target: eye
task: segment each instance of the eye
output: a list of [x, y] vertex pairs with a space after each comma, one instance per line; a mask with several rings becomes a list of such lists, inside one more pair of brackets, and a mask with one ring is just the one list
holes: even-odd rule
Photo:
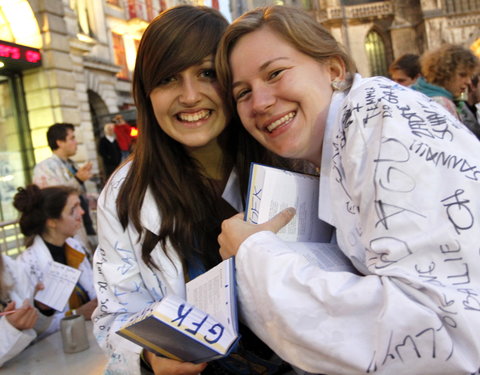
[[278, 69], [274, 71], [269, 74], [268, 78], [269, 80], [274, 79], [280, 75], [284, 70], [285, 69]]
[[158, 86], [163, 86], [168, 84], [176, 80], [176, 77], [174, 76], [169, 76], [169, 77], [162, 78], [158, 84]]
[[214, 69], [210, 68], [211, 69], [205, 69], [201, 71], [201, 76], [204, 77], [212, 79], [216, 79], [216, 71]]
[[245, 97], [251, 91], [248, 89], [242, 89], [233, 94], [235, 101], [238, 101]]

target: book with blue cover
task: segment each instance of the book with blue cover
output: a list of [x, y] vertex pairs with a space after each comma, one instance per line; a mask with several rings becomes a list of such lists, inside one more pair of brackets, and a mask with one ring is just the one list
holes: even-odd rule
[[160, 301], [154, 303], [141, 312], [130, 319], [117, 333], [150, 351], [158, 355], [182, 361], [197, 363], [205, 362], [224, 357], [228, 355], [235, 345], [239, 338], [235, 283], [234, 258], [229, 258], [186, 284], [186, 300], [178, 296], [172, 295], [167, 295]]

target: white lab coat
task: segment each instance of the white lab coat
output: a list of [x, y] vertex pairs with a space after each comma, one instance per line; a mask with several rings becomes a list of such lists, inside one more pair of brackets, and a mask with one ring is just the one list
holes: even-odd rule
[[480, 142], [443, 108], [422, 94], [380, 77], [363, 79], [357, 75], [349, 93], [335, 93], [330, 107], [323, 147], [321, 168], [319, 217], [335, 227], [339, 246], [364, 276], [343, 272], [326, 272], [296, 254], [272, 232], [262, 232], [252, 235], [242, 244], [236, 257], [237, 279], [242, 311], [250, 328], [285, 360], [309, 372], [331, 374], [420, 374], [451, 375], [477, 373], [480, 367]]
[[[152, 258], [160, 270], [150, 268], [142, 261], [141, 248], [142, 241], [131, 222], [124, 231], [117, 216], [116, 203], [119, 190], [132, 163], [127, 163], [113, 174], [100, 195], [97, 208], [99, 245], [94, 255], [94, 275], [99, 304], [94, 313], [94, 333], [99, 344], [106, 352], [109, 358], [105, 374], [140, 374], [140, 366], [139, 355], [143, 348], [118, 335], [116, 331], [130, 318], [154, 302], [161, 300], [165, 295], [173, 293], [185, 299], [185, 282], [182, 264], [172, 247], [168, 245], [168, 257], [158, 244], [151, 253]], [[141, 224], [153, 233], [157, 233], [161, 219], [151, 192], [147, 189], [141, 211]], [[235, 174], [232, 173], [222, 197], [238, 210], [241, 210], [240, 194]]]
[[[25, 263], [28, 268], [32, 278], [36, 282], [42, 282], [44, 274], [53, 260], [53, 258], [43, 239], [37, 235], [34, 239], [34, 243], [17, 257], [18, 261]], [[92, 268], [86, 256], [78, 268], [81, 274], [78, 282], [86, 292], [91, 300], [97, 296], [93, 284], [93, 279]], [[60, 322], [69, 309], [68, 302], [63, 310], [54, 313], [51, 323], [47, 330], [43, 333], [41, 337], [48, 335], [60, 329]], [[67, 238], [66, 242], [73, 248], [81, 253], [86, 254], [84, 246], [79, 242], [73, 238]]]
[[[0, 366], [18, 354], [26, 348], [48, 324], [49, 318], [39, 314], [35, 327], [31, 329], [19, 330], [10, 324], [6, 316], [0, 317], [0, 330], [2, 337], [0, 340]], [[33, 307], [33, 296], [36, 283], [30, 279], [27, 269], [23, 263], [18, 262], [7, 256], [1, 255], [3, 259], [4, 268], [3, 273], [3, 279], [6, 285], [12, 286], [9, 292], [10, 299], [16, 303], [16, 308], [21, 307], [27, 298]]]

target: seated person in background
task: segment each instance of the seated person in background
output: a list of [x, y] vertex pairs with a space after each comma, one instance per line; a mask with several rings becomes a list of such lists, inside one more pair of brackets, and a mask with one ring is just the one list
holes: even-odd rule
[[72, 267], [81, 271], [81, 276], [74, 290], [64, 311], [58, 312], [51, 310], [47, 312], [54, 316], [45, 334], [49, 334], [59, 329], [60, 321], [63, 317], [75, 314], [83, 315], [87, 320], [91, 319], [91, 315], [97, 304], [96, 295], [93, 284], [92, 268], [87, 258], [84, 246], [73, 237], [81, 225], [83, 211], [80, 205], [79, 194], [75, 188], [64, 186], [54, 186], [41, 189], [33, 184], [23, 188], [19, 188], [14, 198], [14, 207], [21, 212], [20, 223], [21, 232], [25, 235], [27, 249], [19, 255], [18, 260], [28, 265], [31, 275], [40, 281], [50, 262], [55, 261]]
[[421, 74], [421, 69], [419, 60], [419, 56], [415, 54], [404, 54], [395, 60], [389, 67], [389, 73], [392, 80], [404, 86], [410, 86], [415, 83]]
[[425, 52], [420, 59], [422, 75], [412, 87], [414, 89], [428, 96], [446, 108], [454, 116], [465, 124], [464, 118], [461, 117], [462, 107], [466, 104], [462, 101], [453, 101], [466, 91], [473, 75], [479, 64], [478, 58], [469, 50], [459, 45], [445, 44], [437, 49]]
[[0, 255], [0, 312], [6, 314], [0, 317], [0, 331], [2, 335], [0, 342], [0, 366], [26, 348], [49, 323], [49, 318], [39, 313], [33, 305], [33, 298], [35, 290], [34, 286], [29, 277], [25, 265], [14, 260], [7, 256]]

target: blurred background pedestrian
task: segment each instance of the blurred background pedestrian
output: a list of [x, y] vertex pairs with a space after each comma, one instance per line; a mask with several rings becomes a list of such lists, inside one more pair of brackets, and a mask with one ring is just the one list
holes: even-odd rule
[[415, 83], [421, 74], [421, 69], [419, 60], [419, 56], [415, 54], [404, 54], [395, 60], [389, 67], [389, 73], [392, 80], [404, 86], [410, 86]]
[[465, 101], [461, 99], [461, 95], [465, 94], [471, 82], [471, 78], [479, 67], [479, 59], [469, 50], [459, 45], [449, 44], [444, 44], [438, 48], [425, 52], [420, 59], [422, 75], [412, 87], [414, 89], [423, 93], [442, 105], [454, 116], [467, 126], [471, 131], [476, 130], [471, 126], [471, 122], [465, 112]]
[[115, 169], [120, 163], [122, 158], [121, 150], [117, 141], [114, 128], [115, 128], [115, 124], [111, 123], [104, 124], [104, 135], [100, 139], [98, 149], [100, 155], [102, 159], [104, 172], [106, 181]]
[[132, 141], [133, 141], [131, 134], [131, 126], [126, 122], [124, 118], [121, 114], [117, 114], [112, 119], [115, 125], [114, 129], [117, 141], [121, 151], [121, 161], [125, 160], [131, 152]]

